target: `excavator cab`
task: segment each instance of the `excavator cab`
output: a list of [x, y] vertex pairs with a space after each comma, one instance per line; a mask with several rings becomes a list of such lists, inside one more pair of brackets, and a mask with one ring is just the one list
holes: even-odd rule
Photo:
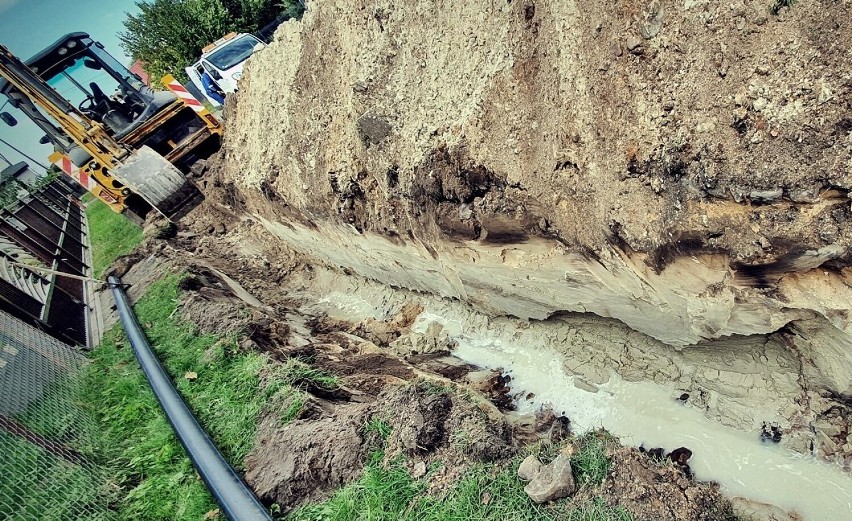
[[106, 51], [101, 43], [93, 40], [85, 33], [70, 33], [28, 61], [28, 65], [52, 87], [74, 104], [85, 115], [104, 124], [113, 136], [119, 139], [148, 120], [151, 116], [176, 99], [175, 95], [168, 91], [155, 92], [138, 77]]
[[[140, 218], [152, 207], [174, 220], [189, 210], [191, 201], [185, 201], [192, 191], [196, 200], [200, 194], [182, 177], [196, 160], [207, 156], [218, 147], [221, 125], [197, 100], [187, 100], [180, 90], [155, 91], [105, 50], [103, 45], [81, 31], [66, 35], [25, 62], [20, 62], [5, 50], [0, 69], [7, 81], [0, 80], [0, 92], [6, 96], [12, 106], [19, 109], [45, 133], [42, 142], [51, 142], [56, 152], [50, 159], [118, 212], [131, 211], [133, 217]], [[87, 129], [95, 129], [101, 139], [93, 139], [92, 131]], [[2, 117], [8, 125], [15, 118]], [[8, 81], [10, 74], [15, 76], [15, 81]]]

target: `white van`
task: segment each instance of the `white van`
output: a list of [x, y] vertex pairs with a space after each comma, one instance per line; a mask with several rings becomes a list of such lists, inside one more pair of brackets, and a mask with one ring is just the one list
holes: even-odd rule
[[184, 69], [193, 83], [205, 96], [214, 107], [221, 105], [210, 97], [205, 90], [201, 81], [201, 76], [205, 71], [209, 74], [213, 81], [224, 94], [235, 92], [237, 88], [237, 83], [242, 74], [244, 63], [253, 53], [264, 48], [265, 44], [253, 35], [246, 33], [231, 33], [204, 48], [199, 61]]

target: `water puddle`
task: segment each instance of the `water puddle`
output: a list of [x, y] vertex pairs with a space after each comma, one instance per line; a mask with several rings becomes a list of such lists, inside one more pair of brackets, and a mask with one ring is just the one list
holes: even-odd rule
[[[457, 344], [453, 354], [467, 363], [484, 368], [502, 369], [512, 377], [511, 388], [522, 398], [518, 403], [519, 412], [534, 412], [546, 405], [570, 418], [574, 431], [580, 431], [602, 427], [620, 437], [626, 445], [664, 448], [670, 450], [683, 446], [694, 452], [689, 463], [697, 479], [718, 481], [727, 496], [740, 496], [774, 505], [798, 513], [808, 520], [829, 520], [852, 519], [852, 476], [836, 466], [788, 450], [770, 442], [761, 443], [756, 433], [733, 429], [706, 417], [701, 410], [683, 404], [674, 399], [676, 389], [651, 382], [629, 382], [612, 373], [611, 378], [594, 393], [574, 386], [574, 377], [565, 370], [565, 356], [545, 341], [534, 343], [511, 331], [489, 332], [479, 324], [468, 323], [469, 316], [463, 320], [446, 318], [454, 315], [449, 307], [439, 303], [440, 314], [424, 310], [412, 327], [413, 331], [423, 333], [431, 322], [438, 322]], [[319, 304], [332, 315], [353, 320], [387, 317], [395, 299], [381, 289], [374, 292], [330, 293]]]
[[469, 364], [492, 369], [503, 368], [512, 378], [510, 386], [524, 396], [533, 393], [534, 398], [518, 400], [519, 412], [533, 412], [550, 403], [557, 414], [563, 411], [577, 431], [603, 427], [620, 437], [623, 443], [634, 446], [663, 447], [669, 451], [684, 445], [694, 452], [690, 465], [697, 479], [718, 481], [726, 495], [745, 497], [797, 512], [810, 520], [852, 518], [852, 477], [837, 467], [789, 451], [771, 443], [761, 443], [754, 434], [727, 427], [707, 418], [698, 410], [682, 405], [672, 398], [673, 389], [650, 383], [627, 382], [615, 375], [596, 392], [583, 391], [574, 385], [572, 376], [565, 372], [562, 355], [542, 347], [510, 345], [497, 339], [471, 337], [461, 334], [454, 338], [459, 344], [453, 354]]

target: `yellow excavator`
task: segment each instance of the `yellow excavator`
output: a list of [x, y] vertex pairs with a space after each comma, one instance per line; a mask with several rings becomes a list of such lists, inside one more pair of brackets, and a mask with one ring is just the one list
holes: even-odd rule
[[[205, 158], [218, 149], [222, 132], [222, 124], [172, 76], [168, 75], [162, 80], [168, 90], [156, 91], [145, 85], [140, 78], [105, 51], [104, 46], [82, 31], [66, 35], [25, 62], [17, 58], [4, 46], [0, 45], [0, 92], [7, 97], [10, 105], [20, 110], [45, 133], [40, 142], [53, 145], [55, 151], [49, 160], [114, 210], [139, 222], [153, 209], [173, 221], [180, 219], [202, 199], [200, 192], [185, 175], [197, 160]], [[0, 117], [6, 124], [14, 126], [18, 120], [5, 111]]]

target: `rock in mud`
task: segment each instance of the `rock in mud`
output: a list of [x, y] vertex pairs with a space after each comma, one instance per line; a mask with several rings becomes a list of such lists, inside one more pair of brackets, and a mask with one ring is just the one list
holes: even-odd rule
[[535, 503], [543, 503], [567, 497], [573, 494], [577, 489], [570, 462], [570, 457], [564, 454], [560, 454], [550, 463], [541, 467], [539, 471], [535, 473], [530, 483], [525, 486], [524, 491]]
[[778, 507], [764, 503], [740, 497], [736, 497], [732, 499], [732, 505], [734, 512], [738, 515], [740, 519], [746, 519], [754, 521], [802, 521], [802, 518], [797, 514], [786, 512], [782, 509]]

